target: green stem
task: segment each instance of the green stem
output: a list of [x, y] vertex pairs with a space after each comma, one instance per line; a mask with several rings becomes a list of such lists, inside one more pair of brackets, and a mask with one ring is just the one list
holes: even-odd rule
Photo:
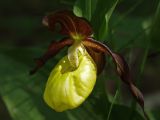
[[113, 106], [117, 97], [119, 93], [120, 87], [117, 88], [119, 89], [117, 89], [112, 102], [110, 106], [108, 114], [107, 119], [108, 120], [110, 119], [111, 111], [112, 113]]

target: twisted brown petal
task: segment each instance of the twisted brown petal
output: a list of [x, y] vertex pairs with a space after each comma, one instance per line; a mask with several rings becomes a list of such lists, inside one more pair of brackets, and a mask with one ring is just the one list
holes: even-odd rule
[[41, 57], [37, 59], [36, 59], [35, 63], [36, 61], [36, 65], [34, 69], [30, 71], [31, 76], [33, 74], [45, 64], [47, 60], [56, 55], [60, 50], [66, 46], [68, 46], [72, 45], [73, 41], [70, 39], [64, 39], [58, 42], [55, 42], [51, 43], [51, 44], [48, 49], [46, 53]]
[[118, 54], [113, 52], [105, 45], [99, 42], [92, 39], [93, 38], [89, 38], [83, 41], [84, 46], [89, 47], [97, 51], [99, 51], [111, 56], [116, 66], [117, 70], [117, 72], [123, 82], [127, 84], [132, 94], [136, 99], [138, 103], [141, 107], [143, 110], [144, 114], [147, 120], [148, 118], [148, 117], [144, 110], [144, 101], [143, 96], [139, 89], [133, 84], [130, 72], [128, 65], [122, 56]]

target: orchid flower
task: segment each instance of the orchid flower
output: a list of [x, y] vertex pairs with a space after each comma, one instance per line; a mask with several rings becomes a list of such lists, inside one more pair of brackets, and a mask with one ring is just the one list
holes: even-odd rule
[[106, 45], [96, 40], [92, 36], [93, 32], [91, 26], [88, 21], [81, 17], [77, 17], [70, 11], [58, 11], [48, 15], [43, 18], [43, 23], [49, 30], [54, 31], [56, 25], [58, 22], [61, 26], [60, 33], [66, 36], [68, 36], [60, 41], [51, 43], [46, 53], [41, 57], [36, 60], [36, 65], [34, 69], [29, 74], [33, 74], [39, 69], [46, 63], [48, 59], [55, 56], [58, 52], [66, 46], [69, 47], [67, 55], [62, 58], [52, 71], [48, 79], [45, 90], [44, 95], [44, 100], [50, 107], [59, 112], [75, 108], [82, 104], [91, 93], [95, 85], [97, 76], [103, 71], [105, 63], [105, 55], [111, 56], [115, 64], [117, 73], [121, 79], [128, 87], [132, 94], [135, 98], [144, 111], [144, 101], [142, 93], [140, 91], [133, 83], [128, 65], [124, 59], [120, 54], [114, 52]]

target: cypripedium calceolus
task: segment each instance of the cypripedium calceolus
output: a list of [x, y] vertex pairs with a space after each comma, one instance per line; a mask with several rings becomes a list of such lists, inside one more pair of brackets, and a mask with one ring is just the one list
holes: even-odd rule
[[49, 30], [54, 31], [56, 25], [58, 22], [61, 26], [60, 34], [68, 36], [60, 41], [51, 43], [46, 53], [41, 57], [36, 60], [36, 67], [29, 73], [33, 74], [46, 63], [47, 60], [54, 56], [62, 49], [66, 46], [70, 47], [68, 48], [68, 54], [61, 59], [51, 72], [47, 82], [44, 94], [44, 99], [47, 104], [56, 111], [60, 112], [68, 109], [72, 109], [77, 107], [83, 103], [90, 94], [93, 89], [96, 82], [97, 75], [103, 70], [105, 63], [105, 55], [111, 56], [116, 66], [116, 70], [122, 81], [128, 85], [130, 91], [144, 111], [144, 103], [143, 96], [137, 87], [133, 84], [128, 65], [127, 64], [122, 56], [110, 50], [108, 46], [97, 41], [92, 37], [93, 32], [91, 27], [87, 21], [83, 18], [75, 16], [72, 12], [68, 11], [58, 11], [45, 16], [43, 20], [43, 24], [49, 28]]

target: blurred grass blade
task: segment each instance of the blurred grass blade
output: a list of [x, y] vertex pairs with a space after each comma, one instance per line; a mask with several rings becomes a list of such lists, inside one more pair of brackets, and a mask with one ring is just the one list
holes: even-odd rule
[[[106, 32], [108, 29], [108, 24], [110, 17], [111, 16], [114, 9], [118, 2], [118, 0], [107, 1], [105, 0], [99, 0], [98, 2], [97, 0], [97, 5], [92, 17], [91, 22], [92, 26], [93, 24], [94, 33], [95, 31], [94, 37], [99, 40], [105, 37], [99, 37], [101, 36], [105, 36], [106, 33], [107, 35], [107, 32]], [[104, 34], [104, 35], [100, 35], [103, 34]], [[106, 22], [106, 26], [105, 24]], [[107, 29], [106, 27], [107, 25]]]
[[102, 41], [103, 41], [107, 38], [108, 34], [109, 26], [109, 21], [114, 10], [119, 0], [116, 0], [114, 4], [112, 6], [107, 12], [104, 17], [104, 19], [100, 27], [98, 35], [98, 39]]
[[107, 120], [110, 120], [110, 116], [113, 108], [113, 106], [119, 93], [119, 89], [117, 89], [112, 102], [110, 106], [109, 112], [107, 118]]
[[85, 14], [86, 12], [86, 16], [85, 16], [90, 22], [91, 18], [91, 13], [92, 15], [91, 10], [91, 6], [92, 8], [91, 4], [92, 0], [85, 0], [85, 3], [86, 7], [85, 5], [86, 10]]

